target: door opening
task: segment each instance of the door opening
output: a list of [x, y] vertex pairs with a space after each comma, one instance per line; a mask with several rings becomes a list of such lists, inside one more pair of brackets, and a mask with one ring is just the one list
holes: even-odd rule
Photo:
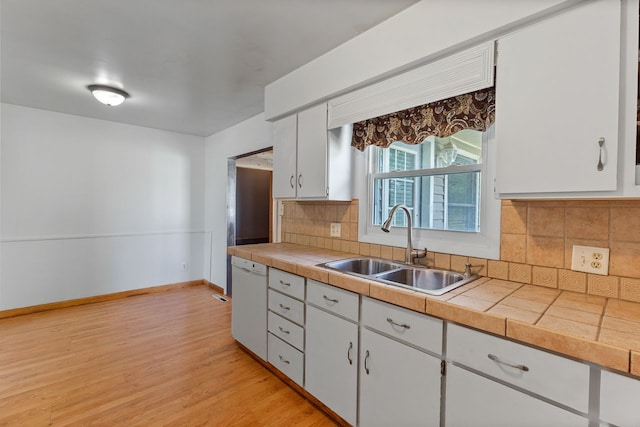
[[[272, 190], [273, 152], [271, 147], [266, 149], [241, 155], [228, 160], [227, 215], [227, 246], [261, 243], [267, 243], [280, 240], [274, 237], [274, 210]], [[227, 273], [227, 293], [231, 294], [231, 284], [230, 275]], [[228, 272], [230, 271], [230, 256], [227, 260]]]

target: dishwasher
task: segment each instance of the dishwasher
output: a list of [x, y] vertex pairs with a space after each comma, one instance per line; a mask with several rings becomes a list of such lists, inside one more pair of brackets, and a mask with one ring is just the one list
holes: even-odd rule
[[240, 343], [265, 361], [267, 358], [267, 289], [268, 285], [267, 274], [267, 269], [265, 265], [233, 256], [231, 260], [232, 280], [232, 336]]

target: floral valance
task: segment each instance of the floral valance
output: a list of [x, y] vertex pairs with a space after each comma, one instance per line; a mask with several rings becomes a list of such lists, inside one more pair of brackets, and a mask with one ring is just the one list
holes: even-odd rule
[[424, 141], [428, 136], [445, 137], [452, 135], [464, 129], [483, 131], [495, 121], [495, 91], [494, 86], [473, 92], [438, 101], [355, 123], [353, 127], [352, 146], [363, 152], [370, 145], [385, 147], [396, 141], [401, 141], [408, 144], [418, 144]]

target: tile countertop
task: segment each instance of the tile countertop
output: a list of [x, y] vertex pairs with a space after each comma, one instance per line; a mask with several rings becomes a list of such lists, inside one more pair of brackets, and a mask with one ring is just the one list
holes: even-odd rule
[[360, 255], [286, 243], [229, 247], [227, 253], [234, 255], [390, 303], [539, 347], [640, 377], [640, 304], [573, 292], [483, 277], [440, 296], [433, 296], [356, 277], [320, 267], [316, 264], [341, 259], [356, 257]]

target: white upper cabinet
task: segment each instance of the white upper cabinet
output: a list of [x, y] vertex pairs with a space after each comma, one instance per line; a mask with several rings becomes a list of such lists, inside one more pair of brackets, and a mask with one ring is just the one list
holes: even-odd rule
[[298, 115], [298, 174], [297, 181], [299, 198], [324, 197], [328, 196], [327, 168], [328, 154], [327, 111], [326, 103], [301, 111]]
[[274, 150], [273, 167], [273, 197], [278, 198], [295, 198], [296, 194], [296, 185], [297, 171], [296, 167], [297, 157], [297, 115], [292, 115], [274, 122], [273, 131]]
[[274, 147], [273, 194], [275, 198], [293, 198], [313, 200], [351, 200], [352, 195], [351, 182], [351, 163], [352, 149], [350, 145], [351, 137], [351, 125], [327, 131], [327, 104], [323, 103], [274, 122]]
[[620, 70], [621, 5], [619, 0], [598, 0], [569, 10], [499, 39], [496, 80], [496, 134], [498, 145], [496, 191], [502, 197], [532, 197], [559, 194], [568, 197], [579, 197], [588, 191], [603, 196], [617, 189]]

